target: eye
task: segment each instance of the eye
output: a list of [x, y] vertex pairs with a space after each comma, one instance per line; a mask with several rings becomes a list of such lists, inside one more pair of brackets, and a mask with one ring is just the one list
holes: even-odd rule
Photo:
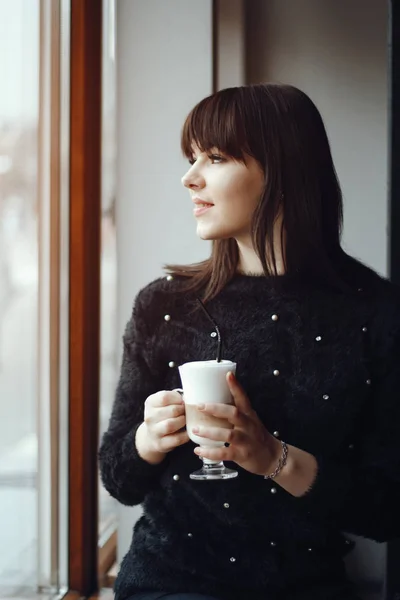
[[211, 160], [212, 164], [217, 164], [221, 163], [225, 161], [225, 159], [223, 156], [214, 153], [214, 154], [207, 155], [209, 156], [207, 157]]
[[190, 165], [192, 165], [196, 162], [196, 158], [195, 160], [193, 157], [188, 160], [188, 161]]

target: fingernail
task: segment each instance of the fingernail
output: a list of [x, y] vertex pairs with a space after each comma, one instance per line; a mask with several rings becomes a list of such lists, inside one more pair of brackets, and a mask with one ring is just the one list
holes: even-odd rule
[[200, 456], [201, 454], [201, 450], [199, 448], [195, 448], [194, 452], [195, 454]]
[[233, 374], [232, 372], [228, 372], [227, 376], [230, 381], [233, 379]]
[[205, 408], [205, 404], [201, 404], [197, 405], [198, 410], [204, 410]]

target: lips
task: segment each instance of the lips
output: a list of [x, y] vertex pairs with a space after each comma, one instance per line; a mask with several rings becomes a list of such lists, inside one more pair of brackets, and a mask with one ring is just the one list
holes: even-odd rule
[[198, 207], [209, 207], [213, 206], [213, 203], [209, 202], [197, 197], [193, 198], [193, 201], [197, 208]]
[[212, 204], [200, 203], [194, 203], [196, 204], [193, 210], [193, 212], [196, 217], [201, 215], [209, 211], [213, 206]]
[[201, 198], [196, 196], [197, 197], [192, 197], [192, 200], [194, 204], [193, 213], [195, 217], [201, 216], [207, 212], [214, 206], [213, 203], [206, 201]]

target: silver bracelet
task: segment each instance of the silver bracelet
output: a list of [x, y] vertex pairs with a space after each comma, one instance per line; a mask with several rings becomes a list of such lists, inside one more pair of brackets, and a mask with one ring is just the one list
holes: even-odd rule
[[288, 446], [285, 442], [281, 441], [282, 449], [282, 454], [278, 462], [278, 464], [274, 471], [269, 475], [264, 476], [264, 479], [268, 480], [269, 479], [274, 479], [282, 470], [287, 463], [288, 450]]

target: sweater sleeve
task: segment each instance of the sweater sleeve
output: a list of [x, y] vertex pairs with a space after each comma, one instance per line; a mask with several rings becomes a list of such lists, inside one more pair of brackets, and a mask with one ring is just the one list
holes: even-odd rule
[[131, 318], [127, 325], [123, 338], [123, 357], [120, 375], [109, 425], [102, 439], [99, 452], [99, 463], [102, 482], [107, 491], [122, 504], [132, 506], [142, 502], [147, 492], [157, 486], [161, 474], [166, 467], [167, 457], [160, 465], [152, 465], [143, 460], [138, 453], [135, 444], [136, 431], [144, 418], [144, 402], [149, 395], [158, 391], [162, 385], [156, 362], [149, 351], [149, 341], [145, 319], [145, 310], [141, 305], [141, 292], [137, 297]]
[[388, 332], [386, 340], [391, 339], [387, 352], [381, 358], [380, 374], [376, 381], [372, 381], [372, 401], [367, 408], [370, 412], [365, 430], [352, 451], [354, 457], [351, 462], [340, 462], [317, 455], [318, 469], [316, 479], [306, 494], [296, 499], [310, 514], [346, 532], [366, 537], [381, 542], [400, 537], [400, 332], [394, 325], [392, 331]]

